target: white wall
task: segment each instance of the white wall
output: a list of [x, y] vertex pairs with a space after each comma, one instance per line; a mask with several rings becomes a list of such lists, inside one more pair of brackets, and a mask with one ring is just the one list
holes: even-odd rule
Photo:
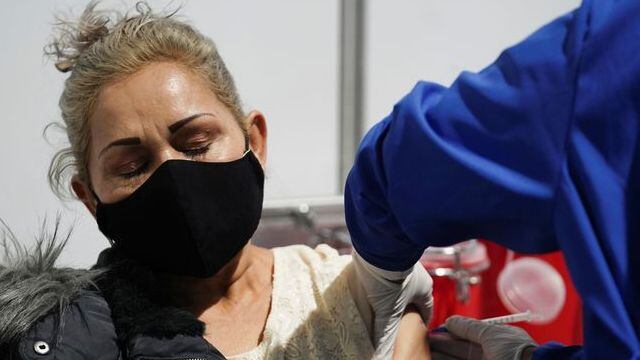
[[266, 189], [266, 198], [281, 198], [330, 195], [337, 193], [338, 101], [338, 0], [287, 1], [235, 0], [193, 0], [186, 3], [184, 15], [204, 33], [213, 38], [237, 83], [240, 94], [247, 109], [257, 108], [264, 112], [268, 121], [268, 163]]
[[501, 50], [516, 43], [546, 23], [578, 6], [579, 0], [428, 0], [368, 1], [366, 56], [366, 83], [365, 111], [368, 128], [390, 113], [394, 104], [421, 79], [449, 85], [462, 70], [478, 71], [495, 60]]
[[[192, 0], [182, 2], [184, 6], [180, 14], [214, 40], [233, 75], [247, 109], [257, 108], [265, 113], [268, 121], [269, 139], [266, 196], [272, 198], [330, 195], [338, 193], [337, 162], [338, 0], [310, 0], [302, 2], [294, 0], [263, 1], [259, 0]], [[52, 194], [46, 182], [46, 171], [53, 152], [61, 146], [49, 146], [41, 136], [45, 124], [60, 119], [57, 103], [66, 75], [58, 73], [51, 62], [44, 60], [42, 49], [50, 37], [54, 11], [79, 14], [88, 0], [28, 1], [0, 0], [0, 42], [3, 54], [0, 59], [0, 219], [4, 219], [22, 239], [31, 240], [43, 218], [63, 211], [66, 225], [76, 222], [74, 235], [61, 262], [84, 267], [93, 263], [99, 250], [107, 245], [87, 211], [76, 203], [67, 204], [67, 209]], [[105, 7], [131, 4], [135, 1], [105, 0]], [[158, 10], [169, 1], [148, 1]]]

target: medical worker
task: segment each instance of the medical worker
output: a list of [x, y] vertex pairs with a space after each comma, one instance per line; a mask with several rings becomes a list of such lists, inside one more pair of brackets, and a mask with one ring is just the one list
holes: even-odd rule
[[449, 332], [482, 345], [486, 358], [519, 358], [532, 352], [535, 359], [640, 359], [640, 0], [586, 0], [578, 9], [546, 25], [519, 44], [503, 52], [495, 62], [479, 73], [462, 73], [450, 87], [422, 81], [396, 105], [390, 115], [367, 132], [346, 185], [345, 197], [347, 222], [358, 254], [368, 263], [382, 270], [399, 271], [410, 269], [428, 246], [447, 246], [474, 237], [486, 238], [519, 252], [540, 253], [561, 249], [584, 305], [584, 346], [568, 347], [553, 343], [538, 346], [525, 334], [504, 326], [488, 326], [474, 320], [456, 317], [446, 322]]

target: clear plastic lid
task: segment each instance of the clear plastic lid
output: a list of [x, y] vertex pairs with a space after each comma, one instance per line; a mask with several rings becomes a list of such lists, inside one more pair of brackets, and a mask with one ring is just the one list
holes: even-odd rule
[[531, 312], [533, 316], [531, 322], [539, 324], [549, 323], [555, 319], [562, 309], [566, 296], [566, 288], [563, 280], [557, 270], [543, 260], [531, 257], [524, 257], [508, 262], [498, 277], [497, 285], [498, 295], [505, 306], [511, 313]]

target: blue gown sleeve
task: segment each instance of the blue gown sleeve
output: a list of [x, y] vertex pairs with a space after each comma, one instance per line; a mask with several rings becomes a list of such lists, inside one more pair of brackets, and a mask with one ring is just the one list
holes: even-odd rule
[[555, 342], [551, 342], [539, 346], [536, 350], [533, 355], [533, 360], [557, 360], [580, 359], [584, 357], [584, 349], [580, 346], [565, 346], [559, 343]]
[[549, 23], [519, 44], [504, 51], [494, 63], [479, 73], [462, 73], [449, 88], [422, 81], [394, 107], [391, 114], [371, 129], [363, 139], [345, 187], [345, 210], [347, 223], [355, 249], [368, 262], [387, 270], [405, 270], [414, 264], [427, 246], [444, 246], [475, 237], [487, 238], [520, 252], [542, 252], [556, 249], [552, 221], [555, 193], [565, 152], [566, 137], [570, 127], [578, 61], [585, 24], [582, 8]]

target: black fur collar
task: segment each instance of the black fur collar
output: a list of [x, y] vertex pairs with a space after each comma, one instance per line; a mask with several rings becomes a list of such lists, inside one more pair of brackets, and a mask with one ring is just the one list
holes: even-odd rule
[[138, 336], [148, 336], [156, 338], [172, 338], [177, 335], [196, 336], [201, 337], [204, 333], [204, 324], [188, 311], [168, 305], [163, 299], [167, 299], [163, 286], [156, 275], [149, 269], [134, 261], [127, 258], [115, 248], [108, 248], [101, 253], [95, 268], [103, 268], [107, 271], [97, 281], [98, 286], [111, 309], [113, 321], [119, 341], [125, 345]]

